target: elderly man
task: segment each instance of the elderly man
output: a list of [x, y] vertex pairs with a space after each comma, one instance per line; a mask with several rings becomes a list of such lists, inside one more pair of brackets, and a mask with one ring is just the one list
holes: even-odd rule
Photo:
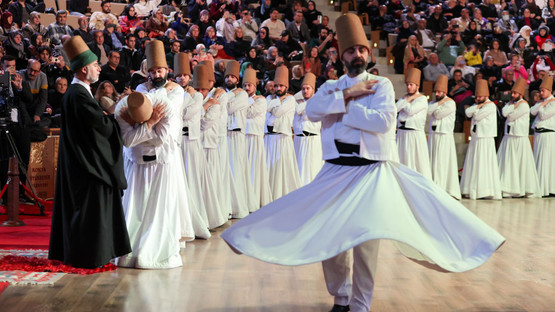
[[336, 20], [340, 55], [349, 72], [338, 80], [326, 82], [307, 103], [307, 115], [313, 121], [321, 121], [325, 165], [312, 183], [275, 201], [227, 229], [221, 236], [234, 250], [268, 262], [289, 265], [298, 265], [322, 261], [328, 291], [335, 297], [332, 312], [367, 312], [370, 308], [373, 291], [379, 240], [385, 238], [404, 242], [397, 246], [405, 255], [428, 267], [457, 272], [469, 270], [483, 263], [505, 239], [428, 179], [397, 163], [397, 151], [395, 143], [395, 107], [393, 86], [387, 78], [372, 75], [365, 72], [370, 48], [358, 15], [346, 14]]
[[56, 184], [49, 252], [49, 259], [62, 261], [75, 267], [96, 268], [108, 264], [111, 259], [128, 254], [131, 250], [121, 200], [121, 192], [128, 186], [123, 171], [122, 142], [117, 122], [110, 116], [106, 115], [91, 93], [90, 85], [98, 80], [100, 71], [96, 56], [87, 47], [81, 37], [75, 36], [63, 45], [70, 60], [70, 66], [75, 76], [63, 99], [62, 108], [62, 119]]
[[437, 54], [435, 53], [431, 53], [429, 57], [429, 64], [424, 67], [423, 72], [424, 76], [424, 80], [431, 81], [437, 81], [437, 80], [440, 75], [444, 75], [448, 76], [450, 75], [449, 71], [445, 65], [439, 62], [439, 58]]
[[90, 17], [90, 28], [93, 30], [104, 30], [105, 26], [105, 21], [106, 19], [110, 20], [109, 24], [118, 24], [118, 20], [116, 16], [111, 13], [111, 1], [106, 0], [101, 2], [101, 12], [97, 11], [93, 13]]
[[103, 32], [99, 30], [95, 30], [94, 32], [93, 30], [94, 41], [88, 43], [88, 46], [91, 51], [97, 56], [99, 64], [104, 65], [108, 63], [108, 54], [111, 50], [109, 46], [108, 45], [104, 43], [105, 38]]
[[85, 42], [90, 42], [94, 40], [94, 38], [90, 31], [89, 24], [89, 18], [86, 16], [83, 16], [79, 17], [78, 22], [79, 27], [73, 31], [73, 35], [78, 35], [82, 37]]
[[435, 34], [430, 30], [426, 28], [426, 19], [422, 18], [418, 20], [416, 35], [419, 43], [423, 48], [427, 49], [434, 50], [437, 44]]
[[48, 82], [46, 74], [41, 71], [41, 65], [39, 61], [35, 60], [30, 60], [27, 68], [19, 73], [23, 78], [23, 90], [19, 93], [20, 97], [20, 103], [23, 107], [25, 112], [21, 117], [24, 124], [28, 126], [35, 124], [48, 127], [49, 123], [45, 124], [41, 122], [41, 118], [45, 110], [47, 104], [48, 86]]

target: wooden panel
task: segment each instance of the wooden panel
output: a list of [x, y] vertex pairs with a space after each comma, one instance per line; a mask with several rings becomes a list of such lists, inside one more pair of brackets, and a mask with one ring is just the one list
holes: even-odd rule
[[58, 9], [61, 10], [67, 10], [67, 0], [57, 0]]
[[112, 2], [111, 5], [111, 13], [119, 17], [122, 13], [125, 8], [125, 6], [128, 4], [124, 3], [116, 3]]
[[102, 11], [101, 6], [101, 1], [89, 1], [89, 5], [93, 13], [97, 11]]
[[56, 1], [54, 0], [44, 0], [45, 7], [46, 9], [53, 8], [55, 12], [56, 10], [57, 12], [58, 8], [56, 4]]
[[67, 24], [75, 29], [77, 29], [79, 28], [78, 19], [79, 21], [79, 16], [73, 15], [68, 15], [67, 18]]
[[52, 23], [53, 23], [56, 21], [56, 17], [54, 14], [40, 13], [41, 19], [41, 24], [45, 26], [46, 27]]

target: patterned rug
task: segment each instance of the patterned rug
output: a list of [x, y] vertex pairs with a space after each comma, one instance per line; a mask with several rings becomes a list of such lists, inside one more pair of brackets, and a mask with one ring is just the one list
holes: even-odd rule
[[[0, 271], [0, 293], [9, 285], [52, 285], [67, 273], [47, 272], [33, 272], [19, 270], [7, 270], [5, 271]], [[2, 249], [0, 249], [0, 265], [5, 265], [4, 257], [25, 257], [29, 259], [46, 259], [48, 254], [48, 250], [42, 250], [38, 249], [32, 250]]]

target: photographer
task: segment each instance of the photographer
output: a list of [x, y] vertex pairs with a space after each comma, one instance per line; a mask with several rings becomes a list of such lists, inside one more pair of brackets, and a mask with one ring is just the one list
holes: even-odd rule
[[66, 79], [67, 81], [71, 81], [73, 77], [73, 74], [70, 69], [66, 64], [63, 56], [55, 54], [51, 59], [51, 63], [42, 71], [46, 74], [48, 83], [48, 89], [54, 89], [57, 78], [62, 77]]
[[[8, 85], [3, 87], [1, 91], [1, 97], [0, 116], [7, 124], [7, 128], [13, 139], [16, 147], [21, 157], [21, 165], [26, 168], [29, 162], [30, 148], [30, 141], [29, 128], [25, 126], [23, 116], [27, 113], [24, 107], [20, 102], [21, 99], [20, 94], [23, 90], [23, 80], [20, 74], [16, 72], [16, 58], [10, 55], [5, 55], [1, 60], [2, 72], [9, 74]], [[2, 186], [6, 183], [9, 158], [15, 154], [7, 140], [7, 138], [2, 132], [0, 146], [0, 182]], [[26, 176], [20, 169], [20, 180], [24, 185], [26, 182]], [[20, 201], [28, 201], [21, 188], [20, 187]], [[8, 199], [6, 194], [4, 200]]]

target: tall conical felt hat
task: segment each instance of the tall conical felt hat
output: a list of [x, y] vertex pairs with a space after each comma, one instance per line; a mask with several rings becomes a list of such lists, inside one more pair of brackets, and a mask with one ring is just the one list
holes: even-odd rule
[[413, 83], [417, 85], [420, 85], [421, 71], [417, 68], [410, 68], [407, 75], [405, 82], [408, 83]]
[[243, 74], [243, 83], [250, 83], [256, 86], [257, 85], [257, 81], [256, 72], [253, 68], [246, 68]]
[[301, 86], [305, 85], [309, 85], [313, 87], [315, 90], [316, 82], [316, 76], [312, 73], [310, 72], [305, 75], [303, 80], [301, 84]]
[[174, 56], [174, 74], [175, 76], [183, 74], [191, 76], [190, 61], [189, 57], [187, 53], [180, 52]]
[[360, 19], [357, 15], [350, 13], [341, 16], [336, 20], [335, 24], [337, 32], [338, 43], [339, 49], [339, 56], [342, 58], [343, 53], [348, 49], [356, 45], [360, 45], [365, 47], [370, 50], [370, 46]]
[[539, 88], [540, 89], [546, 89], [550, 91], [553, 91], [553, 79], [551, 76], [547, 75], [545, 76]]
[[227, 62], [225, 71], [224, 76], [225, 77], [229, 75], [235, 76], [238, 80], [239, 79], [240, 69], [240, 64], [239, 62], [235, 60], [232, 60]]
[[98, 60], [97, 56], [89, 49], [87, 45], [84, 41], [81, 36], [73, 36], [72, 38], [66, 41], [63, 45], [63, 47], [70, 61], [70, 68], [74, 73], [81, 68], [94, 62]]
[[155, 67], [159, 67], [168, 68], [166, 60], [165, 52], [163, 42], [159, 40], [151, 40], [146, 43], [145, 53], [147, 60], [147, 66], [148, 70], [149, 70]]
[[199, 65], [203, 65], [207, 66], [211, 68], [210, 73], [209, 81], [210, 80], [214, 82], [216, 81], [214, 71], [214, 66], [213, 62], [204, 60], [204, 61], [199, 62], [198, 66]]
[[282, 65], [282, 66], [277, 67], [275, 71], [274, 84], [277, 85], [277, 84], [284, 85], [288, 87], [289, 87], [289, 72], [287, 67]]
[[488, 81], [483, 79], [480, 79], [476, 81], [476, 88], [475, 95], [476, 97], [480, 96], [484, 96], [489, 97], [489, 92]]
[[519, 77], [513, 86], [512, 90], [510, 91], [518, 93], [521, 95], [524, 95], [527, 84], [527, 82], [525, 78]]
[[198, 65], [194, 67], [193, 74], [193, 76], [192, 87], [196, 89], [209, 89], [210, 87], [210, 83], [209, 83], [211, 67], [208, 65], [202, 65], [198, 64]]
[[434, 91], [444, 92], [447, 93], [448, 91], [448, 76], [444, 75], [440, 75], [436, 81], [434, 88]]
[[153, 112], [153, 107], [151, 102], [149, 98], [144, 94], [140, 92], [133, 92], [127, 97], [128, 110], [130, 117], [136, 122], [141, 123], [149, 120]]

